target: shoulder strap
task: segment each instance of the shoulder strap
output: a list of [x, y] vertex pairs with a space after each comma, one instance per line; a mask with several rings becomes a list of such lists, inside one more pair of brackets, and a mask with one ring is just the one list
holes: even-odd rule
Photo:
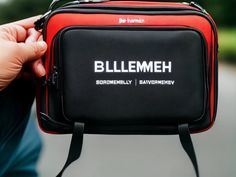
[[[69, 165], [80, 157], [82, 149], [83, 142], [84, 124], [85, 123], [79, 123], [77, 122], [74, 124], [74, 128], [71, 143], [69, 152], [66, 163], [60, 172], [56, 177], [62, 177], [63, 172], [64, 172]], [[195, 153], [195, 152], [191, 138], [188, 124], [180, 124], [178, 127], [180, 141], [183, 147], [183, 148], [188, 155], [194, 167], [195, 171], [197, 177], [200, 177], [199, 174], [197, 159]]]
[[60, 172], [56, 177], [61, 177], [63, 173], [69, 165], [80, 157], [82, 149], [83, 142], [84, 124], [85, 123], [80, 123], [76, 122], [74, 125], [74, 128], [71, 143], [67, 160], [64, 166]]
[[194, 167], [195, 171], [197, 177], [201, 177], [199, 175], [199, 172], [197, 160], [195, 153], [194, 147], [191, 139], [189, 128], [188, 124], [180, 124], [178, 127], [180, 141], [183, 147], [183, 148], [188, 155]]

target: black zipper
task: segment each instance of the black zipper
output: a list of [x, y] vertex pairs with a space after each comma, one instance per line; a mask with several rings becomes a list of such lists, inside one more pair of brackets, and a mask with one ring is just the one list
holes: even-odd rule
[[[56, 43], [58, 43], [58, 37], [56, 36], [54, 36], [53, 41], [53, 45], [51, 48], [50, 55], [50, 65], [48, 78], [46, 80], [46, 76], [43, 77], [42, 86], [50, 86], [51, 88], [55, 87], [54, 88], [58, 89], [59, 85], [58, 86], [59, 82], [58, 84], [59, 77], [58, 79], [59, 76], [58, 71], [59, 73], [58, 69], [59, 71], [57, 60], [55, 60], [55, 54], [54, 57], [52, 55], [59, 52], [59, 47], [58, 45], [54, 45]], [[54, 64], [51, 63], [54, 62]], [[52, 60], [53, 57], [53, 62]], [[54, 49], [54, 52], [53, 51]]]
[[57, 83], [58, 77], [58, 70], [56, 66], [53, 66], [53, 69], [50, 73], [47, 80], [45, 77], [44, 80], [42, 84], [43, 84], [44, 87], [46, 85], [51, 86], [56, 86], [58, 88], [57, 84], [58, 82]]
[[129, 6], [111, 5], [105, 5], [93, 6], [83, 5], [83, 4], [78, 6], [76, 5], [69, 5], [60, 7], [58, 10], [63, 9], [70, 9], [68, 8], [75, 9], [90, 9], [111, 10], [132, 10], [143, 11], [141, 10], [150, 11], [181, 11], [190, 10], [197, 11], [201, 11], [201, 9], [197, 8], [198, 10], [191, 8], [190, 7], [192, 6], [187, 7], [171, 6], [172, 7], [168, 6]]

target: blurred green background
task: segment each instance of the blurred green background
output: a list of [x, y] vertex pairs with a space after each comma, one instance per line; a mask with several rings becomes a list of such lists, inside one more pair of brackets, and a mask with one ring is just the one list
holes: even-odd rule
[[[219, 59], [226, 62], [236, 64], [236, 15], [235, 11], [236, 5], [236, 0], [196, 0], [196, 2], [202, 5], [213, 17], [217, 24], [219, 28], [219, 38], [220, 48]], [[35, 15], [42, 14], [47, 10], [47, 8], [51, 1], [49, 0], [0, 0], [0, 24], [6, 23], [12, 21], [18, 20], [24, 18]], [[181, 2], [176, 0], [171, 0], [174, 1]]]

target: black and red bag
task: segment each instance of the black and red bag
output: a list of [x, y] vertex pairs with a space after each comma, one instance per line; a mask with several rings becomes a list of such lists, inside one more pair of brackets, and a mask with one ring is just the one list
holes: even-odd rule
[[46, 14], [35, 23], [37, 30], [43, 30], [44, 39], [48, 45], [48, 50], [44, 58], [47, 75], [41, 79], [39, 93], [37, 99], [37, 110], [40, 127], [46, 132], [56, 134], [62, 134], [73, 133], [71, 146], [67, 162], [58, 176], [62, 176], [63, 172], [70, 163], [79, 158], [81, 152], [84, 133], [98, 134], [179, 134], [182, 145], [193, 163], [197, 176], [199, 176], [197, 161], [191, 139], [190, 133], [198, 133], [208, 130], [214, 123], [216, 115], [217, 105], [218, 67], [217, 63], [218, 39], [216, 26], [210, 15], [201, 7], [195, 3], [176, 3], [137, 1], [114, 1], [106, 2], [101, 0], [95, 1], [72, 1], [58, 7], [57, 3], [61, 0], [54, 0]]

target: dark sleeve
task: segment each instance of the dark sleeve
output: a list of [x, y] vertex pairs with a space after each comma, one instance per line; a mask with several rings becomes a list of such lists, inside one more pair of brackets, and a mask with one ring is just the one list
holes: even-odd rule
[[[25, 127], [26, 127], [28, 121], [29, 115], [30, 110], [34, 99], [35, 93], [35, 84], [28, 81], [19, 80], [15, 81], [5, 89], [4, 90], [0, 92], [0, 146], [1, 144], [0, 151], [5, 147], [2, 146], [8, 142], [15, 136], [15, 141], [18, 137], [19, 141], [23, 135]], [[16, 143], [18, 142], [13, 141]]]

